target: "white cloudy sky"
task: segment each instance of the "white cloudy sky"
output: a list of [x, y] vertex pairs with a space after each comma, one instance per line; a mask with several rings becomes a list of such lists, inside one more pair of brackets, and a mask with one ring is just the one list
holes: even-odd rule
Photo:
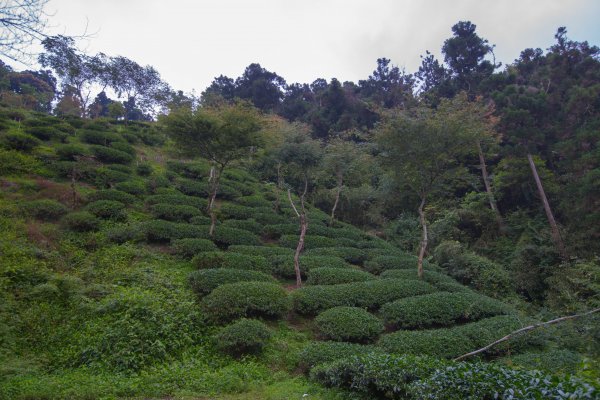
[[249, 63], [256, 62], [284, 77], [289, 82], [310, 82], [319, 77], [356, 81], [366, 78], [374, 68], [378, 57], [386, 57], [409, 72], [415, 71], [420, 63], [419, 57], [427, 48], [438, 55], [443, 41], [451, 35], [451, 26], [459, 20], [469, 20], [477, 25], [477, 32], [496, 46], [496, 58], [504, 63], [512, 62], [525, 47], [547, 48], [554, 42], [553, 36], [558, 26], [567, 26], [570, 38], [600, 45], [600, 0], [295, 0], [50, 0], [48, 7], [55, 32], [78, 35], [86, 29], [95, 36], [84, 44], [88, 52], [103, 52], [110, 55], [123, 55], [143, 64], [154, 65], [174, 88], [189, 91], [195, 88], [199, 94], [219, 74], [238, 77]]

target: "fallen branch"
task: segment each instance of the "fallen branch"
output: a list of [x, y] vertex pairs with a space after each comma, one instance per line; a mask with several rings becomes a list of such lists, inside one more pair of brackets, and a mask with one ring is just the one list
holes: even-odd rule
[[467, 353], [456, 358], [452, 361], [459, 361], [469, 357], [483, 352], [498, 344], [499, 344], [512, 338], [523, 333], [533, 330], [537, 328], [554, 324], [564, 321], [578, 318], [593, 314], [600, 311], [600, 308], [597, 308], [581, 314], [577, 314], [569, 316], [565, 316], [548, 321], [536, 324], [521, 328], [488, 345], [484, 347], [469, 353]]

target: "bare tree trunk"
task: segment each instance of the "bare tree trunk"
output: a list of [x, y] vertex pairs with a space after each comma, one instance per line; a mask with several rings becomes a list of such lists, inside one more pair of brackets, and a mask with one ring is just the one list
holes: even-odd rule
[[484, 183], [488, 197], [491, 209], [495, 213], [500, 232], [505, 232], [506, 230], [503, 219], [497, 207], [496, 201], [494, 196], [492, 190], [487, 170], [484, 154], [482, 150], [480, 140], [477, 140], [476, 142], [478, 150], [481, 170]]
[[308, 226], [308, 222], [306, 216], [306, 211], [304, 205], [304, 196], [306, 193], [306, 188], [301, 198], [301, 212], [299, 212], [294, 203], [292, 199], [290, 189], [288, 189], [288, 198], [291, 205], [293, 209], [300, 221], [300, 236], [296, 250], [294, 256], [294, 267], [296, 279], [296, 287], [298, 288], [302, 286], [301, 273], [299, 259], [301, 253], [304, 247], [305, 238]]
[[567, 258], [567, 254], [556, 222], [552, 212], [541, 181], [538, 174], [537, 169], [533, 160], [531, 154], [527, 154], [527, 158], [533, 175], [537, 186], [538, 191], [542, 201], [547, 218], [551, 228], [551, 234], [554, 242], [560, 255], [563, 259]]
[[282, 168], [281, 162], [277, 162], [277, 176], [276, 191], [275, 189], [276, 194], [276, 198], [274, 206], [275, 206], [275, 210], [278, 214], [281, 210], [281, 204], [280, 202], [281, 190], [283, 183], [283, 181], [281, 171], [281, 166]]
[[209, 236], [213, 237], [217, 219], [214, 210], [214, 205], [219, 185], [220, 177], [225, 166], [221, 166], [218, 170], [213, 166], [210, 171], [209, 181], [211, 185], [210, 186], [210, 191], [208, 204], [207, 209], [211, 219], [211, 224], [209, 230]]
[[335, 216], [335, 212], [337, 208], [339, 201], [343, 183], [343, 178], [340, 173], [340, 175], [338, 175], [336, 196], [334, 204], [332, 208], [329, 226], [333, 226]]
[[422, 227], [422, 239], [418, 259], [418, 275], [419, 279], [422, 279], [424, 274], [423, 269], [423, 261], [428, 242], [428, 236], [424, 210], [425, 202], [425, 196], [423, 196], [418, 210]]

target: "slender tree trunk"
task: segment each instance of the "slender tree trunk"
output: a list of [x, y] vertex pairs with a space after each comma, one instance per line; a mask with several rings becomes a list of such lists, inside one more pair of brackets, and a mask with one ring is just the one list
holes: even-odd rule
[[495, 213], [498, 226], [501, 232], [505, 232], [506, 230], [503, 219], [497, 207], [497, 203], [493, 194], [489, 178], [486, 164], [483, 151], [482, 152], [481, 144], [479, 140], [476, 141], [478, 150], [481, 170], [483, 179], [491, 209]]
[[343, 183], [343, 177], [340, 175], [338, 175], [336, 196], [334, 204], [332, 208], [329, 226], [333, 226], [335, 216], [335, 212], [337, 208], [339, 201]]
[[426, 223], [424, 210], [425, 202], [425, 196], [423, 196], [418, 210], [422, 227], [422, 237], [418, 259], [418, 275], [419, 279], [423, 279], [423, 261], [428, 242], [428, 236], [427, 227]]
[[305, 238], [308, 226], [308, 221], [306, 215], [306, 211], [304, 205], [304, 197], [306, 193], [306, 184], [305, 186], [305, 190], [301, 198], [301, 212], [299, 212], [294, 203], [291, 196], [291, 192], [288, 188], [288, 198], [290, 203], [300, 222], [300, 235], [299, 239], [294, 256], [294, 267], [296, 279], [296, 287], [298, 288], [302, 286], [301, 272], [299, 258], [302, 251], [304, 247]]
[[214, 205], [219, 185], [220, 177], [225, 166], [221, 166], [218, 170], [213, 166], [210, 171], [209, 181], [211, 185], [210, 186], [210, 192], [208, 201], [207, 212], [211, 219], [211, 224], [209, 230], [209, 236], [213, 237], [216, 224], [216, 215], [214, 211]]
[[276, 192], [276, 199], [274, 204], [275, 210], [278, 214], [281, 210], [281, 201], [280, 203], [281, 190], [283, 183], [283, 181], [281, 171], [281, 166], [282, 168], [281, 162], [277, 162], [277, 180], [275, 192]]
[[538, 174], [537, 169], [533, 160], [532, 156], [528, 152], [527, 157], [528, 161], [537, 186], [538, 191], [542, 201], [547, 218], [551, 228], [551, 232], [552, 238], [555, 244], [560, 255], [563, 259], [567, 257], [566, 251], [556, 222], [552, 212], [541, 181]]

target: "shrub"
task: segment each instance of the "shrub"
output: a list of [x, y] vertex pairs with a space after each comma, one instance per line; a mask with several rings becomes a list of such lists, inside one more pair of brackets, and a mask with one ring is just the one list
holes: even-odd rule
[[156, 204], [186, 205], [195, 207], [199, 209], [205, 209], [208, 204], [207, 200], [196, 197], [179, 194], [161, 194], [157, 195], [146, 196], [146, 203], [151, 205]]
[[174, 253], [181, 256], [185, 258], [191, 258], [199, 253], [211, 251], [216, 251], [217, 249], [216, 245], [211, 241], [207, 239], [193, 238], [174, 240], [172, 244]]
[[[311, 269], [324, 267], [329, 268], [352, 268], [343, 259], [335, 257], [319, 256], [300, 256], [300, 269], [302, 276], [306, 276]], [[292, 252], [292, 255], [284, 256], [273, 256], [270, 260], [273, 267], [273, 272], [274, 274], [283, 278], [295, 278], [294, 259]]]
[[43, 199], [41, 200], [36, 200], [23, 203], [21, 207], [27, 215], [38, 219], [45, 220], [56, 220], [68, 212], [68, 208], [61, 203], [53, 200], [47, 199]]
[[256, 235], [251, 232], [242, 229], [230, 228], [226, 226], [220, 226], [215, 229], [214, 236], [214, 241], [218, 244], [227, 246], [232, 245], [260, 245], [260, 238]]
[[387, 279], [381, 280], [333, 285], [317, 285], [304, 287], [293, 292], [292, 296], [295, 312], [306, 315], [315, 315], [322, 311], [338, 306], [347, 306], [376, 309], [384, 304], [401, 298], [430, 293], [434, 291], [433, 287], [427, 283], [419, 281], [406, 281]]
[[376, 279], [376, 277], [369, 273], [360, 270], [333, 268], [317, 268], [309, 270], [308, 274], [308, 279], [306, 282], [307, 285], [328, 285], [366, 281]]
[[554, 373], [568, 373], [572, 374], [577, 373], [581, 366], [583, 359], [581, 354], [565, 349], [557, 349], [555, 350], [548, 350], [541, 352], [527, 352], [515, 355], [510, 355], [499, 360], [498, 362], [505, 363], [509, 366], [515, 366], [530, 369], [543, 370]]
[[[339, 242], [338, 240], [326, 237], [307, 234], [305, 237], [305, 241], [304, 248], [308, 250], [309, 249], [325, 247], [334, 247], [338, 246]], [[299, 237], [298, 235], [282, 235], [279, 240], [279, 244], [284, 247], [296, 248], [298, 243]]]
[[218, 349], [226, 353], [236, 356], [251, 353], [255, 354], [260, 352], [272, 335], [268, 327], [263, 323], [257, 320], [243, 318], [223, 328], [215, 337], [215, 341]]
[[106, 219], [113, 219], [118, 220], [124, 218], [125, 215], [123, 211], [126, 205], [118, 201], [110, 200], [97, 200], [97, 201], [90, 203], [86, 206], [86, 211], [91, 213], [98, 217]]
[[370, 345], [364, 345], [352, 343], [340, 342], [313, 342], [304, 347], [300, 354], [300, 367], [305, 370], [310, 369], [317, 365], [325, 363], [329, 363], [337, 360], [359, 355], [373, 353], [382, 353], [381, 349]]
[[90, 145], [89, 148], [94, 156], [100, 161], [106, 163], [128, 164], [133, 160], [133, 156], [127, 153], [111, 148], [99, 145]]
[[[433, 285], [440, 290], [448, 292], [452, 292], [469, 291], [470, 289], [460, 284], [452, 278], [442, 273], [431, 271], [424, 271], [423, 280]], [[400, 270], [388, 270], [381, 273], [380, 277], [386, 279], [396, 279], [419, 280], [416, 269], [404, 269]]]
[[197, 254], [192, 260], [192, 263], [195, 267], [200, 269], [219, 268], [250, 270], [265, 272], [270, 272], [270, 267], [265, 258], [261, 256], [255, 256], [230, 252], [212, 251]]
[[240, 317], [254, 317], [277, 318], [283, 317], [287, 312], [289, 308], [289, 302], [286, 291], [282, 287], [277, 284], [265, 282], [240, 282], [236, 283], [221, 285], [215, 289], [207, 296], [203, 298], [201, 305], [206, 314], [213, 320], [220, 323], [227, 322]]
[[276, 256], [293, 256], [294, 252], [292, 249], [279, 247], [261, 246], [235, 245], [233, 245], [228, 248], [229, 251], [243, 254], [254, 255], [259, 255], [265, 257], [269, 259]]
[[364, 250], [352, 247], [328, 247], [326, 248], [317, 248], [308, 250], [303, 254], [313, 256], [330, 256], [342, 258], [349, 263], [357, 265], [362, 265], [365, 260], [366, 260], [367, 256]]
[[142, 228], [145, 237], [148, 242], [168, 242], [175, 239], [192, 238], [200, 238], [209, 239], [208, 230], [203, 226], [194, 225], [183, 223], [179, 223], [162, 220], [151, 220], [143, 223]]
[[132, 195], [142, 195], [146, 193], [146, 187], [143, 181], [126, 181], [115, 184], [115, 189], [128, 193]]
[[[400, 331], [385, 335], [379, 340], [378, 345], [388, 352], [402, 354], [424, 354], [444, 358], [454, 358], [486, 345], [523, 326], [523, 322], [516, 316], [497, 316], [455, 327], [417, 331]], [[529, 336], [508, 344], [513, 351], [530, 343], [535, 343], [535, 337]], [[492, 349], [491, 352], [501, 352], [507, 349], [506, 345], [501, 345]]]
[[416, 269], [417, 263], [417, 257], [410, 255], [406, 254], [402, 256], [387, 256], [383, 255], [377, 256], [370, 260], [365, 262], [364, 266], [365, 270], [375, 274], [379, 274], [386, 270], [393, 269]]
[[124, 204], [133, 204], [136, 200], [135, 196], [131, 195], [131, 194], [114, 189], [104, 189], [93, 192], [88, 196], [88, 200], [93, 202], [100, 200], [107, 200], [116, 201], [120, 202]]
[[365, 343], [374, 341], [384, 329], [383, 324], [378, 318], [361, 308], [340, 306], [329, 309], [318, 315], [315, 319], [316, 325], [321, 335], [327, 339], [338, 341]]
[[207, 269], [195, 271], [190, 274], [189, 281], [193, 291], [201, 297], [207, 295], [216, 288], [225, 284], [241, 282], [267, 282], [276, 283], [275, 279], [269, 275], [258, 271], [221, 268], [216, 268], [214, 269]]
[[154, 171], [154, 170], [151, 164], [147, 163], [139, 163], [136, 168], [136, 172], [139, 176], [143, 176], [146, 177], [151, 176]]
[[79, 144], [64, 144], [62, 145], [56, 146], [56, 152], [60, 160], [67, 161], [77, 161], [78, 156], [88, 156], [89, 152], [87, 147]]
[[188, 179], [178, 179], [176, 185], [177, 189], [183, 193], [187, 195], [194, 196], [207, 197], [209, 194], [209, 186], [207, 182]]
[[35, 158], [17, 151], [0, 149], [0, 175], [23, 174], [39, 173], [43, 171], [41, 163]]
[[128, 143], [119, 141], [120, 142], [114, 142], [110, 144], [110, 148], [126, 153], [134, 157], [136, 153], [134, 148], [130, 145]]
[[258, 235], [262, 233], [262, 225], [258, 224], [255, 220], [251, 219], [245, 220], [235, 220], [232, 219], [224, 221], [220, 226], [225, 227], [239, 229], [251, 232]]
[[241, 196], [243, 194], [233, 186], [228, 185], [222, 182], [219, 185], [217, 192], [217, 198], [225, 200], [233, 200]]
[[417, 399], [464, 399], [468, 400], [491, 399], [588, 399], [596, 398], [598, 390], [592, 386], [576, 378], [551, 376], [539, 371], [518, 370], [487, 363], [459, 363], [438, 369], [422, 380], [413, 383], [410, 392]]
[[212, 220], [208, 217], [201, 215], [197, 216], [195, 216], [191, 218], [190, 218], [189, 222], [190, 224], [199, 225], [210, 225], [211, 221]]
[[61, 221], [70, 229], [74, 231], [82, 232], [91, 231], [97, 229], [99, 225], [99, 221], [96, 216], [86, 211], [82, 211], [78, 212], [74, 212], [66, 215]]
[[39, 139], [31, 135], [16, 132], [14, 133], [7, 133], [1, 137], [1, 142], [4, 147], [10, 150], [15, 150], [27, 152], [31, 151], [41, 143]]
[[152, 206], [151, 211], [153, 216], [158, 219], [162, 219], [170, 221], [189, 221], [193, 217], [201, 215], [201, 213], [199, 209], [195, 207], [186, 205], [179, 205], [167, 204], [159, 203]]
[[253, 217], [258, 223], [264, 225], [273, 225], [280, 224], [289, 223], [290, 218], [276, 213], [272, 210], [267, 210], [263, 208], [258, 208], [260, 209], [256, 209], [256, 212], [248, 217], [247, 218]]
[[[426, 377], [445, 365], [442, 361], [431, 358], [408, 355], [395, 355], [376, 353], [366, 353], [341, 359], [329, 364], [318, 366], [311, 371], [311, 378], [328, 387], [336, 387], [348, 389], [362, 393], [372, 398], [411, 399], [408, 394], [411, 390], [411, 383]], [[454, 397], [438, 397], [446, 399]]]
[[68, 135], [65, 133], [53, 127], [49, 126], [33, 126], [35, 127], [30, 127], [23, 129], [26, 133], [35, 137], [41, 140], [47, 141], [54, 139], [61, 140], [65, 140]]
[[451, 325], [457, 322], [475, 321], [484, 318], [514, 312], [511, 308], [496, 300], [471, 292], [460, 292], [454, 293], [440, 292], [397, 300], [384, 305], [380, 312], [386, 324], [395, 328], [406, 329], [412, 329]]
[[224, 218], [229, 219], [245, 220], [253, 217], [253, 215], [256, 211], [256, 209], [249, 207], [242, 206], [235, 204], [227, 203], [222, 205], [219, 211]]
[[106, 234], [107, 239], [112, 242], [121, 244], [130, 241], [135, 242], [144, 240], [146, 234], [143, 224], [135, 223], [137, 224], [124, 224], [115, 226], [108, 230]]
[[266, 199], [260, 195], [254, 195], [250, 196], [242, 196], [237, 198], [236, 201], [239, 204], [249, 207], [259, 207], [268, 208], [272, 206], [272, 202]]
[[79, 135], [81, 141], [89, 144], [107, 146], [112, 143], [123, 139], [116, 133], [96, 130], [83, 130]]
[[95, 170], [94, 182], [97, 186], [102, 187], [108, 187], [116, 183], [126, 181], [130, 179], [130, 174], [112, 169], [107, 167], [100, 167]]
[[283, 234], [292, 235], [299, 235], [300, 231], [300, 226], [296, 223], [294, 224], [290, 223], [285, 224], [267, 225], [263, 227], [262, 234], [266, 237], [270, 239], [279, 239]]

